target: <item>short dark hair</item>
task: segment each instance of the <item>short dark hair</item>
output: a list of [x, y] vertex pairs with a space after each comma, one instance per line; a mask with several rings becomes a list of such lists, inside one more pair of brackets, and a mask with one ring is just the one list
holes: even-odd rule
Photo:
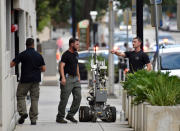
[[75, 41], [79, 41], [79, 39], [77, 38], [75, 38]]
[[133, 40], [136, 39], [141, 43], [142, 43], [142, 41], [140, 37], [134, 37]]
[[69, 45], [70, 47], [71, 43], [75, 43], [75, 39], [74, 38], [70, 38], [69, 41]]
[[34, 45], [34, 39], [32, 38], [27, 38], [26, 42], [26, 46], [29, 47], [33, 45]]

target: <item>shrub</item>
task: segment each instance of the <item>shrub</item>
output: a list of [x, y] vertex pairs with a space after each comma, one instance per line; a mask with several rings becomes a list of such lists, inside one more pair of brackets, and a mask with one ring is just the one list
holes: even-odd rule
[[169, 106], [173, 105], [180, 104], [180, 79], [176, 76], [170, 76], [169, 73], [155, 72], [153, 71], [149, 72], [145, 70], [141, 70], [133, 74], [129, 74], [127, 75], [127, 79], [124, 84], [124, 89], [126, 89], [129, 95], [135, 96], [135, 98], [133, 102], [134, 104], [138, 104], [143, 102], [147, 102], [151, 104], [152, 105], [165, 106]]

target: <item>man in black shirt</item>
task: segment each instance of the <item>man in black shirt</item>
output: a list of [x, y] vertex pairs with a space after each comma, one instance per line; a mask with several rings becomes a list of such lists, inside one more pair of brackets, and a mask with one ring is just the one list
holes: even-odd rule
[[61, 87], [60, 102], [58, 108], [58, 113], [56, 118], [56, 122], [61, 123], [68, 123], [66, 122], [68, 121], [64, 120], [65, 114], [65, 109], [70, 95], [72, 92], [73, 97], [73, 101], [69, 111], [66, 117], [66, 119], [71, 121], [77, 123], [77, 121], [74, 117], [79, 108], [81, 100], [81, 91], [80, 78], [78, 62], [78, 55], [77, 51], [79, 47], [79, 40], [77, 39], [71, 38], [69, 41], [69, 48], [62, 56], [59, 69], [60, 71], [60, 89]]
[[16, 97], [17, 95], [17, 108], [20, 116], [19, 121], [18, 119], [19, 124], [23, 124], [25, 120], [28, 116], [26, 106], [25, 96], [26, 97], [28, 92], [30, 91], [31, 103], [29, 114], [31, 122], [32, 125], [36, 125], [36, 122], [38, 114], [38, 109], [39, 91], [39, 83], [41, 80], [41, 72], [44, 72], [45, 70], [45, 63], [43, 58], [39, 53], [35, 51], [34, 46], [34, 39], [30, 38], [29, 37], [26, 41], [26, 45], [27, 49], [19, 54], [15, 59], [14, 58], [10, 64], [10, 67], [13, 67], [21, 62], [22, 63], [21, 68], [21, 76], [20, 81], [18, 85], [17, 92]]
[[133, 42], [133, 48], [136, 50], [132, 51], [128, 51], [123, 53], [124, 52], [120, 52], [113, 50], [110, 52], [113, 54], [117, 54], [115, 55], [129, 58], [130, 73], [133, 73], [144, 68], [146, 64], [147, 68], [148, 72], [149, 71], [151, 70], [151, 66], [149, 58], [141, 49], [140, 47], [142, 42], [140, 38], [139, 37], [135, 37], [132, 42]]

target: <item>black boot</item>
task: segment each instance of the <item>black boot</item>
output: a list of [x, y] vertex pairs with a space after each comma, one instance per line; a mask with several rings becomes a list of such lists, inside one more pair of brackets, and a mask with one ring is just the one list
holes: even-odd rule
[[23, 124], [25, 120], [28, 116], [28, 114], [25, 114], [21, 115], [21, 116], [18, 121], [19, 124]]
[[64, 124], [68, 122], [62, 118], [57, 118], [56, 121], [58, 123], [64, 123]]
[[77, 123], [78, 121], [72, 116], [67, 115], [66, 118], [66, 119], [71, 121], [72, 122]]

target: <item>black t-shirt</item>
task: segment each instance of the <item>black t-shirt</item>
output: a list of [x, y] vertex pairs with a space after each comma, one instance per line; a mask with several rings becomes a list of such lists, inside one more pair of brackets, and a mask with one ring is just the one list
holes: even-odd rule
[[142, 50], [138, 52], [132, 51], [125, 52], [126, 57], [129, 58], [129, 62], [130, 70], [131, 73], [136, 72], [136, 71], [144, 68], [146, 64], [150, 63], [150, 61], [148, 56], [149, 55], [145, 54]]
[[68, 50], [62, 55], [61, 62], [64, 62], [65, 64], [64, 71], [64, 75], [68, 74], [69, 75], [76, 76], [77, 75], [77, 71], [78, 57], [79, 57], [77, 52], [72, 53]]
[[45, 65], [44, 59], [43, 58], [39, 53], [34, 50], [34, 48], [27, 48], [26, 50], [22, 52], [14, 59], [12, 60], [17, 64], [22, 63], [21, 68], [21, 75], [20, 82], [23, 83], [36, 82], [40, 82], [41, 80], [41, 72], [40, 67], [44, 65]]

